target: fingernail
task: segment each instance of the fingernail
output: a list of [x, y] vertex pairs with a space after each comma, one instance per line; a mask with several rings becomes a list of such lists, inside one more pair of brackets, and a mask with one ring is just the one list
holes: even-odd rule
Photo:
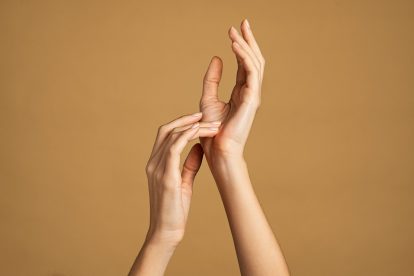
[[246, 24], [248, 28], [250, 28], [250, 24], [246, 18], [245, 20]]
[[218, 128], [216, 127], [210, 127], [212, 128], [208, 128], [213, 131], [218, 131]]
[[198, 121], [197, 123], [193, 124], [191, 128], [193, 129], [198, 127], [199, 125]]
[[215, 121], [211, 123], [214, 125], [221, 125], [221, 121]]
[[202, 112], [198, 112], [196, 113], [195, 113], [191, 116], [198, 117], [202, 115]]
[[239, 48], [239, 44], [237, 42], [233, 42], [233, 46], [237, 48]]

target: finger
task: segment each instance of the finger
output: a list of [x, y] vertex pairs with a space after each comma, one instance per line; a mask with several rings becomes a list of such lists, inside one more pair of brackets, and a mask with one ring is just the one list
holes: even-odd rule
[[[213, 137], [218, 133], [221, 123], [222, 122], [199, 122], [200, 126], [199, 125], [199, 130], [197, 134], [197, 137]], [[182, 132], [192, 127], [190, 126], [192, 125], [188, 126], [177, 128], [172, 131], [174, 134]]]
[[236, 56], [237, 65], [236, 82], [236, 86], [240, 86], [241, 87], [246, 81], [246, 72], [243, 65], [243, 61], [241, 59], [238, 55], [234, 55]]
[[[163, 144], [160, 145], [158, 150], [153, 155], [151, 161], [155, 164], [159, 164], [164, 162], [161, 161], [165, 160], [169, 150], [168, 150], [178, 137], [184, 132], [195, 126], [194, 125], [189, 125], [184, 127], [180, 127], [172, 130], [166, 139], [165, 137]], [[217, 121], [212, 122], [197, 122], [198, 126], [198, 131], [195, 136], [191, 138], [191, 140], [202, 137], [214, 137], [218, 132], [220, 128], [221, 122]]]
[[165, 160], [165, 173], [167, 174], [172, 173], [179, 168], [180, 159], [180, 155], [187, 144], [192, 140], [198, 138], [197, 134], [199, 130], [199, 123], [195, 123], [192, 127], [179, 133], [175, 133], [169, 137], [171, 137], [169, 145], [165, 149], [165, 154], [163, 159]]
[[237, 42], [233, 42], [232, 45], [232, 49], [238, 58], [242, 61], [242, 65], [246, 73], [246, 83], [247, 87], [253, 87], [258, 85], [259, 83], [259, 73], [257, 68], [253, 63], [251, 58], [248, 54]]
[[[216, 128], [220, 126], [221, 124], [221, 122], [219, 121], [214, 121], [212, 122], [199, 122], [200, 129], [205, 128]], [[178, 127], [173, 130], [173, 132], [182, 132], [184, 130], [188, 129], [192, 127], [192, 123], [191, 125], [187, 125], [182, 127]]]
[[194, 181], [194, 179], [201, 165], [203, 157], [203, 150], [200, 144], [198, 143], [194, 145], [193, 145], [185, 161], [184, 162], [182, 172], [181, 174], [182, 178], [182, 183], [183, 187], [192, 190], [192, 186]]
[[203, 89], [202, 94], [201, 101], [210, 100], [218, 100], [218, 88], [220, 80], [221, 80], [223, 64], [221, 59], [219, 57], [215, 56], [211, 59], [211, 60], [208, 68], [205, 74], [203, 81]]
[[253, 52], [256, 56], [259, 61], [261, 66], [263, 67], [265, 62], [263, 56], [254, 36], [249, 23], [247, 19], [244, 19], [241, 25], [241, 29], [242, 35], [244, 39], [251, 48]]
[[259, 69], [260, 68], [260, 64], [259, 61], [251, 48], [244, 39], [234, 27], [231, 27], [229, 31], [229, 35], [230, 39], [234, 42], [236, 42], [245, 50], [248, 55], [252, 60], [253, 64]]
[[181, 127], [183, 126], [192, 124], [200, 120], [202, 116], [202, 112], [198, 112], [190, 115], [186, 115], [179, 117], [179, 118], [172, 121], [159, 127], [156, 139], [153, 148], [151, 155], [152, 156], [157, 152], [160, 146], [168, 135], [174, 128]]
[[218, 127], [209, 127], [207, 128], [200, 128], [197, 134], [197, 138], [208, 137], [214, 137], [218, 132], [220, 128]]

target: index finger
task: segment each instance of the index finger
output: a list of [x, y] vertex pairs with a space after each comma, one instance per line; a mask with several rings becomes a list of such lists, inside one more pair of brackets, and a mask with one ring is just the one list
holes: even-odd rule
[[194, 123], [200, 120], [202, 116], [202, 112], [198, 112], [196, 113], [182, 116], [170, 122], [159, 127], [156, 139], [151, 154], [152, 157], [156, 151], [157, 151], [159, 147], [171, 131], [175, 128], [184, 126], [189, 124]]

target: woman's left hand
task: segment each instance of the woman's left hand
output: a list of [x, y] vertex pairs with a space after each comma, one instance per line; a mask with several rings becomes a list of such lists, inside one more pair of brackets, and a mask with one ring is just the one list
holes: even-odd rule
[[203, 116], [200, 112], [195, 114], [183, 116], [160, 127], [154, 145], [151, 155], [146, 167], [150, 200], [150, 224], [146, 239], [129, 273], [130, 276], [143, 275], [164, 275], [166, 267], [176, 247], [183, 238], [192, 195], [194, 178], [200, 168], [203, 156], [203, 151], [200, 144], [195, 144], [191, 149], [185, 161], [182, 169], [180, 169], [180, 156], [185, 147], [191, 140], [201, 137], [213, 137], [218, 131], [219, 123], [213, 122], [209, 123], [199, 122]]
[[182, 240], [188, 215], [192, 194], [194, 178], [200, 168], [203, 156], [203, 151], [200, 144], [195, 144], [191, 149], [185, 161], [182, 169], [180, 169], [180, 155], [188, 143], [192, 140], [201, 137], [213, 137], [218, 132], [219, 122], [199, 122], [203, 116], [200, 112], [195, 114], [183, 116], [175, 120], [160, 127], [157, 136], [150, 158], [146, 167], [148, 181], [150, 200], [150, 225], [147, 237], [147, 240], [176, 245]]

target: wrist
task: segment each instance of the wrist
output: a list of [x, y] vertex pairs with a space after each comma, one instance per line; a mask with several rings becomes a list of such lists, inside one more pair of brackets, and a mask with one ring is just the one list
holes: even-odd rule
[[168, 250], [175, 250], [175, 249], [180, 243], [182, 239], [182, 235], [168, 234], [163, 234], [156, 231], [148, 230], [145, 241], [145, 243], [151, 246], [158, 248], [162, 248]]
[[219, 186], [224, 186], [222, 185], [231, 186], [236, 180], [240, 180], [240, 178], [244, 178], [248, 177], [247, 163], [246, 162], [243, 155], [236, 154], [238, 155], [228, 155], [220, 156], [213, 155], [210, 159], [206, 157], [209, 166], [213, 176], [216, 182]]
[[[243, 160], [244, 160], [244, 147], [240, 146], [236, 147], [235, 146], [231, 147], [226, 147], [214, 144], [206, 149], [204, 153], [207, 161], [211, 160], [209, 161], [220, 162], [237, 162]], [[204, 146], [204, 140], [201, 141], [202, 146]]]

